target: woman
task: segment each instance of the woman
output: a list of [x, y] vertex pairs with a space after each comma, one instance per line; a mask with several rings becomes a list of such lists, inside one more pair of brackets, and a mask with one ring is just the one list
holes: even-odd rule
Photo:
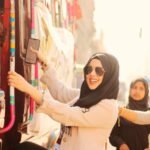
[[[54, 69], [50, 65], [47, 67], [38, 53], [38, 57], [40, 61], [45, 72], [41, 79], [43, 83], [47, 84], [49, 90], [52, 96], [59, 101], [54, 101], [46, 99], [40, 92], [25, 81], [24, 78], [15, 72], [8, 72], [8, 84], [30, 95], [35, 101], [38, 106], [37, 111], [45, 113], [55, 120], [63, 124], [62, 136], [60, 136], [59, 141], [60, 145], [60, 149], [69, 150], [92, 150], [90, 149], [99, 150], [105, 150], [106, 142], [115, 123], [117, 121], [118, 111], [117, 101], [115, 100], [117, 97], [119, 85], [119, 67], [118, 62], [115, 57], [109, 54], [103, 53], [97, 53], [91, 57], [84, 68], [84, 80], [81, 87], [81, 90], [79, 90], [67, 87], [60, 81], [58, 80]], [[32, 148], [31, 147], [31, 143], [23, 143], [23, 146], [20, 145], [18, 149], [24, 149], [21, 147], [26, 147], [26, 149], [34, 149], [37, 150], [38, 148], [37, 146], [32, 144]], [[71, 107], [68, 102], [72, 103]]]
[[[149, 147], [148, 136], [148, 135], [150, 132], [150, 126], [146, 125], [139, 125], [132, 123], [121, 117], [118, 120], [118, 121], [113, 129], [110, 137], [110, 141], [113, 146], [117, 147], [117, 150], [144, 150]], [[148, 109], [148, 100], [149, 90], [147, 81], [143, 78], [139, 78], [137, 79], [131, 83], [130, 87], [129, 96], [129, 102], [127, 106], [128, 109], [134, 110], [147, 111]]]

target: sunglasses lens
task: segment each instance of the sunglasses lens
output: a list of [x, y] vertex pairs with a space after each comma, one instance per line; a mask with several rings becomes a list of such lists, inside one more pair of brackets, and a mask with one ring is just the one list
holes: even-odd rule
[[[95, 70], [96, 74], [100, 76], [101, 76], [105, 73], [104, 72], [103, 68], [99, 67], [96, 67]], [[86, 66], [84, 70], [84, 71], [86, 75], [90, 74], [93, 70], [92, 66]]]
[[85, 69], [85, 73], [86, 75], [91, 73], [93, 69], [92, 68], [91, 66], [86, 66]]
[[100, 67], [96, 67], [95, 70], [97, 75], [102, 76], [104, 74], [104, 70]]

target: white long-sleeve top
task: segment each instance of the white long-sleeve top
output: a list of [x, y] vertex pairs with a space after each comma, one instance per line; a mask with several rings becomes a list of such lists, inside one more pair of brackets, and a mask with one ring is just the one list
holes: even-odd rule
[[118, 108], [117, 101], [112, 99], [105, 99], [93, 106], [92, 106], [86, 113], [84, 108], [81, 108], [77, 106], [75, 107], [71, 107], [68, 103], [68, 102], [73, 101], [73, 103], [79, 98], [80, 90], [71, 88], [66, 86], [61, 82], [58, 80], [55, 72], [50, 66], [49, 68], [44, 74], [41, 79], [42, 82], [46, 83], [51, 94], [57, 101], [49, 100], [44, 97], [44, 101], [40, 107], [38, 108], [38, 112], [42, 112], [45, 113], [55, 120], [65, 125], [66, 126], [71, 126], [71, 135], [64, 133], [61, 144], [61, 150], [105, 150], [105, 145], [112, 129], [114, 125], [116, 122], [118, 114]]

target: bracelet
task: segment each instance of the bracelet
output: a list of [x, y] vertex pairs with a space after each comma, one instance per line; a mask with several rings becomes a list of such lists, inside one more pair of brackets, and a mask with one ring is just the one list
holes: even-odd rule
[[41, 62], [41, 66], [46, 67], [47, 65], [47, 63], [43, 61]]
[[119, 114], [118, 115], [120, 116], [122, 112], [122, 109], [124, 108], [120, 107], [119, 108]]
[[44, 71], [46, 71], [48, 67], [48, 64], [42, 61], [41, 64], [41, 69]]
[[42, 94], [40, 101], [40, 104], [36, 104], [36, 109], [37, 109], [43, 104], [44, 100], [44, 98], [45, 90], [44, 90], [41, 92]]
[[44, 89], [42, 92], [41, 104], [39, 105], [42, 105], [44, 101], [44, 97], [45, 91]]

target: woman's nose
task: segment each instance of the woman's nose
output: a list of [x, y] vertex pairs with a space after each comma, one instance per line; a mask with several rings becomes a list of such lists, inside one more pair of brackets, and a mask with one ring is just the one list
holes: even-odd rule
[[95, 68], [91, 71], [91, 75], [96, 75]]

